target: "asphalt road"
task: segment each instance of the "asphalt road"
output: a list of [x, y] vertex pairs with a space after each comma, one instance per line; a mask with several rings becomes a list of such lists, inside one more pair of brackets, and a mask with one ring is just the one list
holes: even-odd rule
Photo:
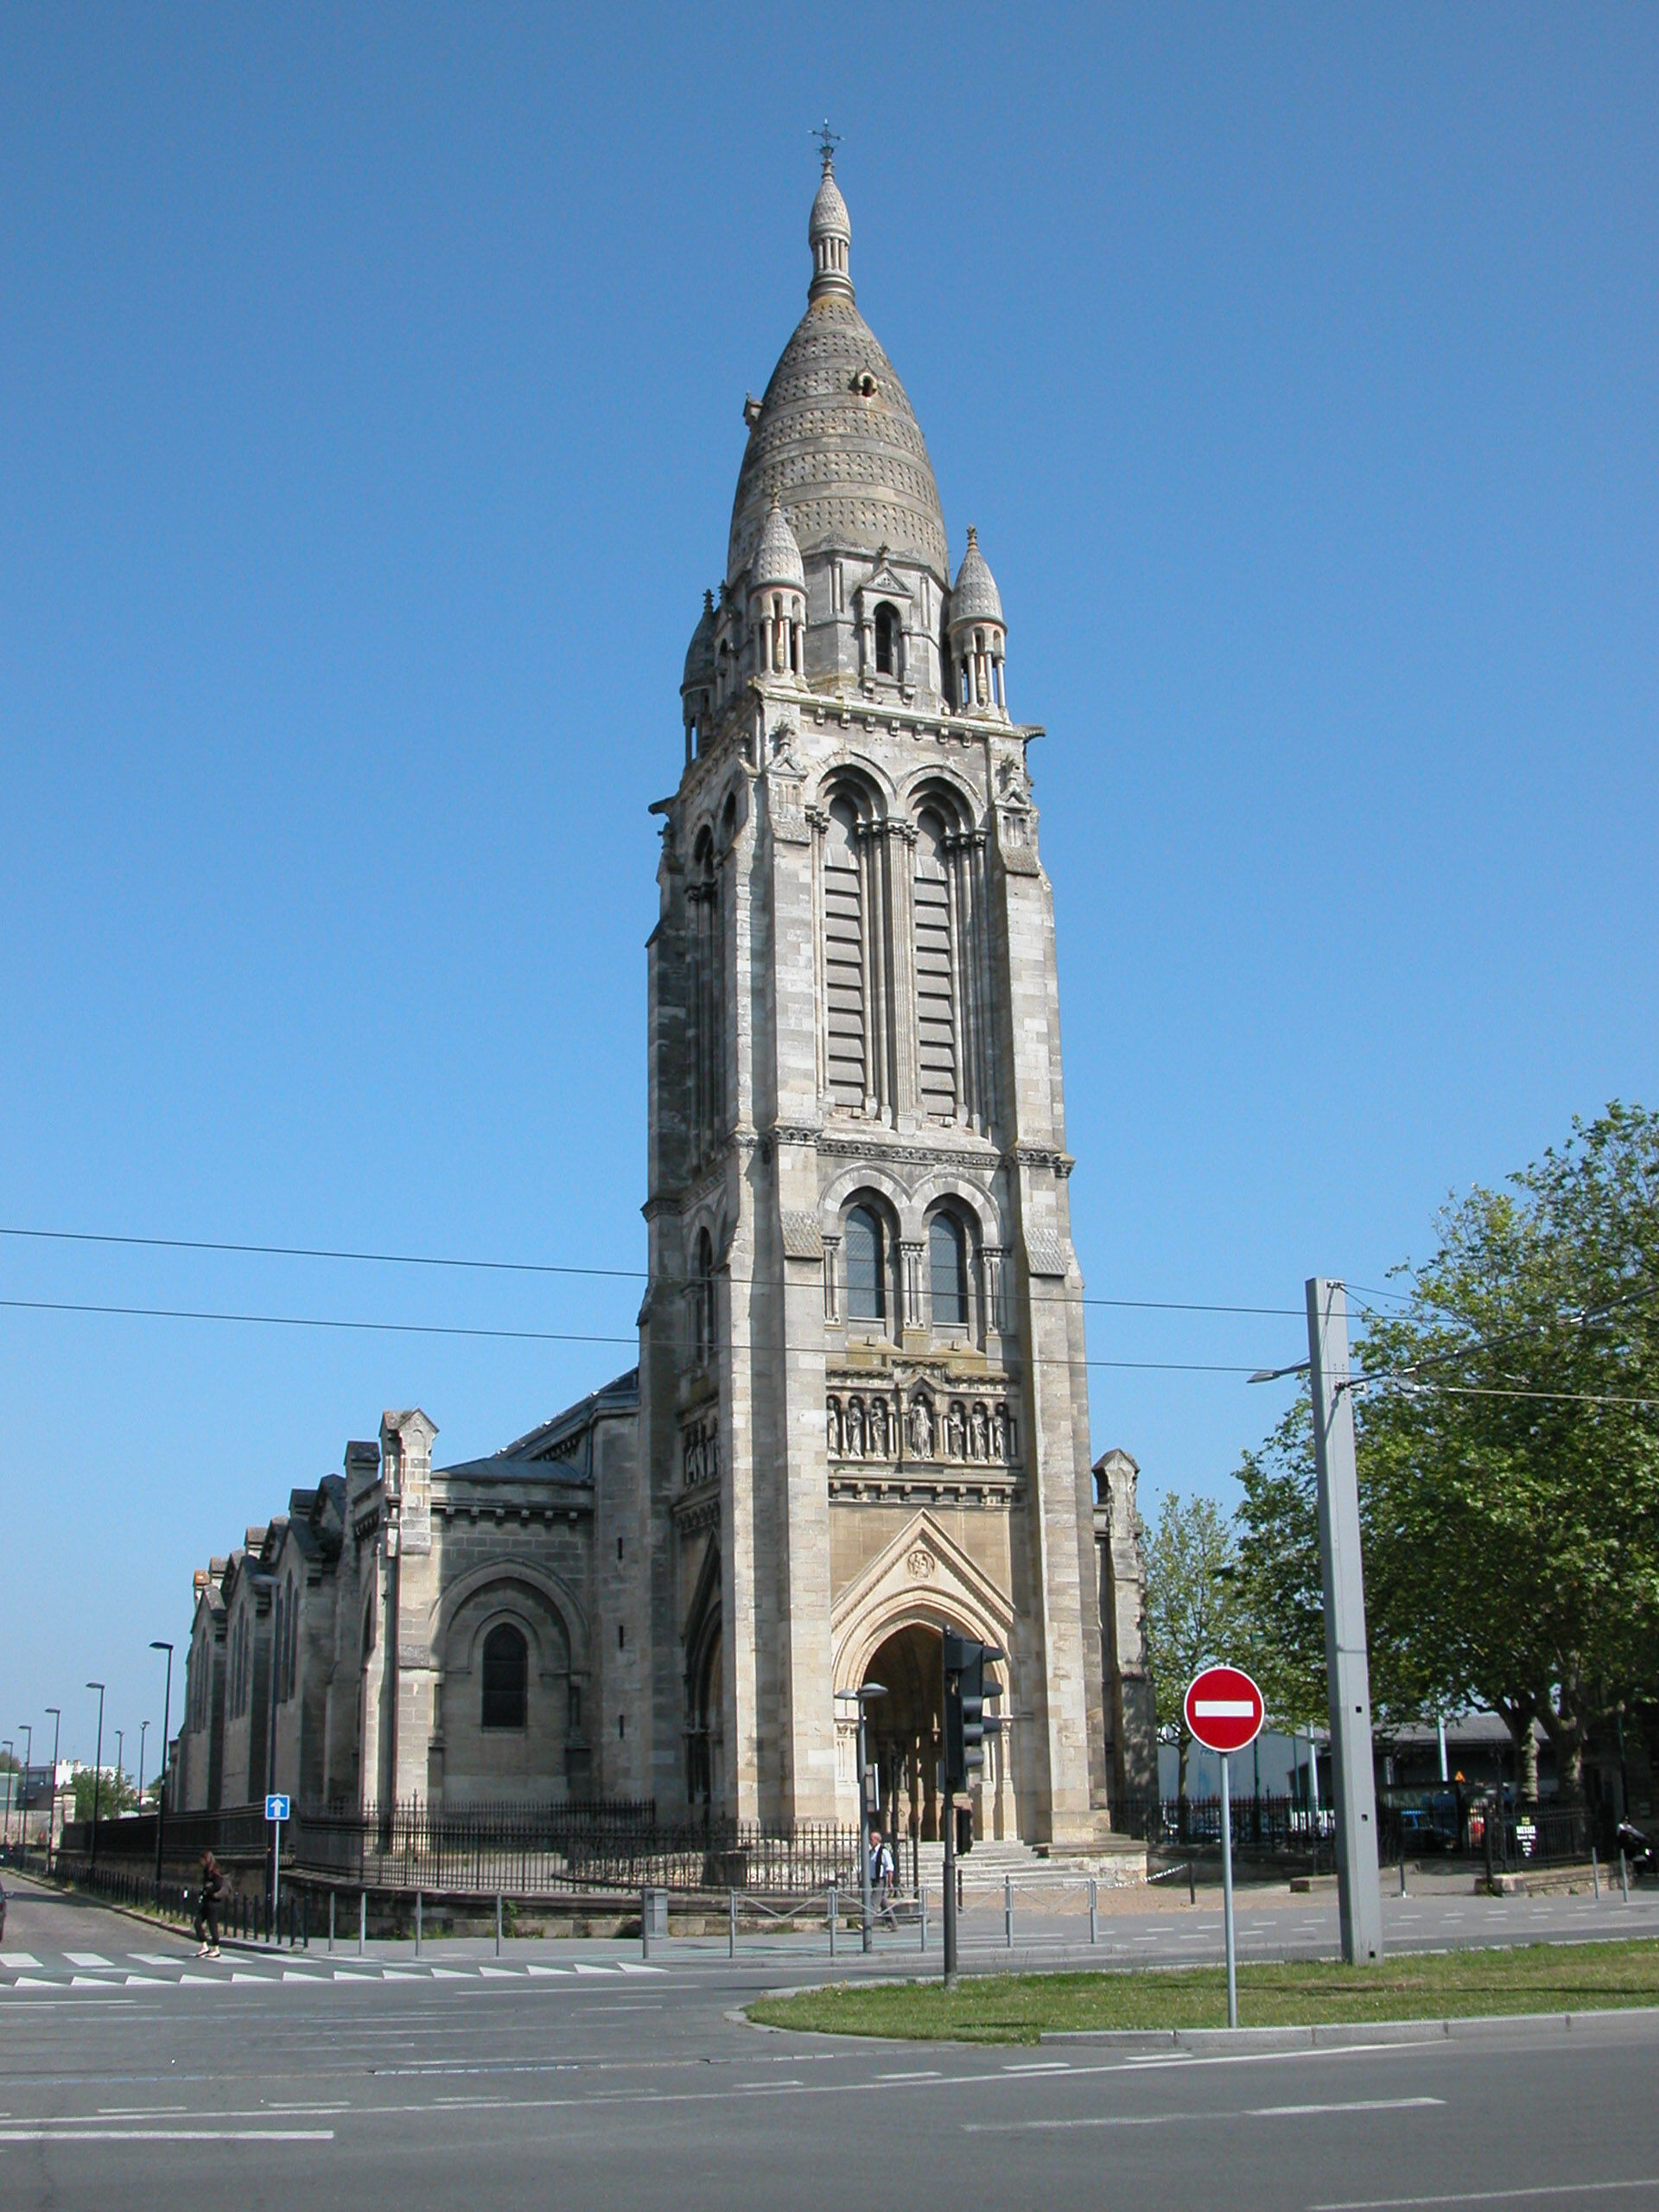
[[[531, 2204], [654, 2208], [842, 2207], [922, 2194], [985, 2208], [1227, 2207], [1227, 2212], [1393, 2212], [1408, 2206], [1659, 2205], [1659, 2019], [1645, 2014], [1319, 2050], [1179, 2052], [1084, 2039], [1014, 2050], [853, 2041], [756, 2031], [732, 2016], [760, 1986], [830, 1974], [828, 1959], [794, 1947], [728, 1961], [715, 1947], [675, 1947], [646, 1967], [636, 1944], [512, 1943], [499, 1967], [489, 1945], [375, 1946], [371, 1956], [245, 1953], [201, 1967], [191, 1946], [92, 1905], [16, 1887], [0, 1973], [0, 2202], [11, 2212], [156, 2206], [211, 2191], [241, 2206], [397, 2212]], [[1644, 1902], [1607, 1932], [1652, 1917]]]

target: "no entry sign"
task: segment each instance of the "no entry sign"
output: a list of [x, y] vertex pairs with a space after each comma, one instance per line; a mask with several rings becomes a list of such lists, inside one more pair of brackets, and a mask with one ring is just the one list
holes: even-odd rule
[[1185, 1696], [1185, 1718], [1190, 1733], [1203, 1746], [1219, 1754], [1233, 1753], [1248, 1746], [1261, 1731], [1265, 1717], [1264, 1700], [1255, 1682], [1241, 1669], [1224, 1665], [1206, 1669], [1193, 1680]]

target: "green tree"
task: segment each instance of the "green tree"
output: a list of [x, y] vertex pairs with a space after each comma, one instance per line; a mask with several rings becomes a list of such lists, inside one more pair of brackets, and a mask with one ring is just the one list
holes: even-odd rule
[[[1501, 1713], [1511, 1731], [1522, 1794], [1535, 1794], [1535, 1719], [1552, 1738], [1565, 1793], [1579, 1795], [1588, 1730], [1617, 1700], [1654, 1696], [1659, 1680], [1659, 1116], [1616, 1103], [1498, 1192], [1477, 1188], [1439, 1217], [1437, 1252], [1415, 1274], [1400, 1315], [1368, 1314], [1357, 1344], [1356, 1370], [1371, 1379], [1355, 1395], [1372, 1699], [1380, 1718], [1403, 1720], [1469, 1700]], [[1274, 1713], [1312, 1719], [1324, 1707], [1324, 1656], [1311, 1432], [1305, 1398], [1239, 1470], [1241, 1595]]]
[[1204, 1665], [1233, 1655], [1230, 1649], [1237, 1609], [1234, 1586], [1237, 1561], [1232, 1531], [1219, 1505], [1201, 1496], [1186, 1502], [1173, 1491], [1165, 1496], [1147, 1550], [1147, 1649], [1160, 1738], [1179, 1745], [1179, 1788], [1181, 1833], [1185, 1834], [1191, 1740], [1184, 1720], [1185, 1687]]
[[1522, 1791], [1535, 1787], [1533, 1720], [1541, 1721], [1555, 1750], [1564, 1793], [1580, 1793], [1583, 1751], [1594, 1718], [1619, 1696], [1652, 1695], [1659, 1669], [1659, 1116], [1616, 1103], [1498, 1192], [1478, 1189], [1440, 1216], [1439, 1250], [1416, 1275], [1405, 1313], [1368, 1322], [1362, 1364], [1377, 1380], [1363, 1402], [1363, 1456], [1376, 1560], [1367, 1560], [1368, 1585], [1397, 1637], [1409, 1625], [1420, 1667], [1503, 1714], [1514, 1738]]
[[[121, 1770], [103, 1770], [99, 1781], [97, 1793], [98, 1815], [100, 1821], [134, 1808], [138, 1801], [132, 1778]], [[86, 1823], [92, 1820], [94, 1798], [94, 1775], [91, 1767], [78, 1769], [73, 1779], [73, 1819]]]
[[1327, 1709], [1323, 1597], [1317, 1525], [1317, 1493], [1309, 1397], [1304, 1390], [1258, 1452], [1247, 1452], [1236, 1475], [1244, 1494], [1235, 1518], [1238, 1548], [1236, 1592], [1249, 1669], [1262, 1689], [1270, 1720], [1294, 1731], [1325, 1725]]

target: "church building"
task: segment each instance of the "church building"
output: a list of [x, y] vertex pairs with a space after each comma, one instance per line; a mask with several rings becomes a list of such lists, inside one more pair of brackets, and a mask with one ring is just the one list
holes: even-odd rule
[[683, 772], [660, 816], [659, 919], [649, 942], [648, 1279], [638, 1369], [487, 1459], [436, 1469], [425, 1414], [394, 1413], [321, 1484], [200, 1574], [175, 1802], [230, 1806], [281, 1787], [307, 1802], [537, 1803], [585, 1794], [771, 1825], [855, 1818], [855, 1693], [879, 1681], [868, 1722], [889, 1825], [935, 1837], [941, 1630], [950, 1624], [1001, 1648], [1000, 1719], [976, 1803], [976, 1833], [1073, 1850], [1105, 1841], [1115, 1808], [1156, 1791], [1134, 1460], [1119, 1450], [1090, 1465], [1083, 1286], [1071, 1237], [1053, 916], [1027, 757], [1040, 730], [1012, 717], [1003, 605], [972, 528], [953, 578], [929, 452], [901, 383], [854, 301], [849, 214], [828, 156], [810, 216], [808, 306], [760, 400], [749, 400], [723, 582], [704, 598], [682, 683]]

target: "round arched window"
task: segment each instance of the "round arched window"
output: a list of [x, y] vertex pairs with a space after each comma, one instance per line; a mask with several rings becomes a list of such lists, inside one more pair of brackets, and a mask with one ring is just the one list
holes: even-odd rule
[[846, 1219], [845, 1237], [849, 1318], [853, 1320], [884, 1321], [887, 1316], [886, 1243], [880, 1219], [869, 1207], [860, 1205], [852, 1208]]
[[968, 1241], [963, 1225], [955, 1215], [946, 1211], [934, 1214], [929, 1226], [930, 1287], [931, 1319], [935, 1326], [967, 1326], [969, 1318], [969, 1298]]
[[507, 1623], [491, 1629], [483, 1644], [481, 1726], [486, 1729], [522, 1729], [526, 1726], [528, 1649], [523, 1631]]

